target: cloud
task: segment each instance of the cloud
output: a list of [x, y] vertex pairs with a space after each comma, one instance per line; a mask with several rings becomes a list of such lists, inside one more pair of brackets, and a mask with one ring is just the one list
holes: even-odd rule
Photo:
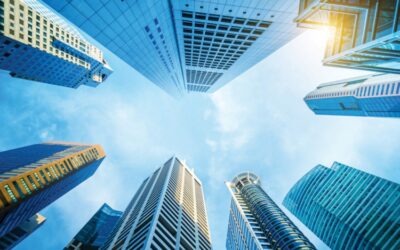
[[[400, 150], [400, 146], [395, 138], [400, 137], [397, 120], [393, 119], [329, 116], [316, 116], [307, 107], [303, 101], [304, 95], [313, 89], [320, 83], [365, 74], [365, 72], [323, 67], [320, 62], [323, 55], [324, 46], [310, 42], [315, 35], [312, 31], [301, 36], [212, 95], [210, 99], [215, 107], [207, 117], [213, 120], [216, 133], [208, 137], [206, 141], [212, 152], [209, 169], [210, 189], [212, 189], [209, 206], [213, 218], [218, 218], [218, 209], [222, 209], [219, 201], [225, 187], [221, 185], [222, 180], [231, 179], [238, 173], [249, 170], [259, 175], [268, 194], [279, 204], [287, 192], [297, 180], [313, 167], [320, 163], [330, 166], [335, 160], [386, 178], [393, 178], [390, 173], [399, 173], [392, 161], [394, 159], [400, 160], [395, 151]], [[288, 213], [317, 245], [319, 250], [327, 247], [289, 213]], [[215, 231], [226, 231], [227, 224], [219, 225], [211, 224]], [[382, 171], [382, 163], [372, 167], [373, 162], [377, 162], [386, 159], [385, 171]], [[228, 202], [222, 210], [228, 211]], [[399, 181], [400, 175], [396, 174], [395, 181]], [[217, 247], [222, 248], [222, 244], [218, 241]]]
[[[77, 90], [7, 78], [0, 75], [0, 83], [8, 82], [0, 87], [0, 120], [3, 126], [0, 132], [0, 147], [6, 149], [26, 145], [49, 139], [95, 143], [100, 143], [105, 149], [107, 157], [95, 175], [48, 207], [44, 212], [48, 219], [44, 226], [22, 244], [21, 248], [61, 249], [99, 207], [105, 202], [118, 209], [124, 209], [142, 181], [158, 166], [174, 154], [182, 156], [195, 171], [203, 184], [214, 245], [214, 249], [224, 249], [230, 198], [224, 183], [243, 171], [251, 171], [259, 175], [268, 194], [279, 204], [290, 187], [303, 175], [318, 163], [329, 165], [336, 160], [395, 181], [399, 181], [400, 173], [397, 168], [399, 159], [399, 137], [398, 120], [390, 119], [316, 116], [307, 108], [302, 99], [306, 93], [322, 82], [353, 76], [364, 72], [322, 67], [321, 62], [325, 46], [313, 37], [313, 32], [307, 32], [212, 95], [191, 95], [178, 101], [172, 99], [129, 67], [111, 55], [107, 56], [115, 71], [106, 83], [95, 89], [82, 87]], [[53, 238], [43, 246], [43, 240], [50, 232]], [[65, 228], [65, 233], [58, 234], [60, 228]], [[302, 227], [311, 238], [316, 237]], [[314, 240], [322, 248], [323, 244]]]

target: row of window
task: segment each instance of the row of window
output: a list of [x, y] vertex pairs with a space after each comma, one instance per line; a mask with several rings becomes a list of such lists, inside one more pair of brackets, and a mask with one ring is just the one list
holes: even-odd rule
[[[3, 186], [5, 193], [0, 195], [0, 207], [8, 204], [7, 200], [4, 196], [6, 193], [13, 203], [18, 202], [18, 199], [24, 199], [26, 195], [30, 195], [34, 192], [58, 180], [83, 165], [87, 163], [97, 159], [96, 154], [98, 154], [97, 150], [92, 149], [77, 155], [68, 159], [66, 159], [61, 162], [56, 163], [51, 166], [40, 169], [34, 173], [22, 176], [17, 180], [12, 182], [12, 187], [11, 184], [6, 184]], [[17, 194], [12, 190], [14, 189], [16, 190]]]
[[394, 83], [389, 83], [374, 85], [365, 86], [357, 88], [357, 89], [346, 91], [342, 91], [331, 93], [327, 93], [311, 95], [307, 96], [306, 99], [314, 99], [334, 97], [350, 96], [365, 97], [381, 96], [388, 95], [395, 95], [400, 94], [400, 82]]
[[[39, 47], [41, 46], [44, 49], [53, 52], [53, 48], [51, 44], [52, 41], [51, 36], [54, 36], [64, 41], [74, 48], [92, 56], [95, 55], [98, 60], [102, 59], [102, 52], [97, 48], [91, 45], [79, 38], [65, 31], [59, 26], [51, 21], [49, 21], [49, 26], [46, 17], [43, 17], [43, 22], [41, 22], [41, 16], [38, 12], [36, 15], [32, 14], [32, 9], [28, 6], [28, 22], [27, 26], [28, 30], [26, 33], [24, 30], [26, 17], [21, 9], [20, 11], [19, 28], [19, 32], [18, 36], [21, 40], [27, 38], [29, 44], [34, 44]], [[9, 32], [11, 35], [15, 36], [15, 27], [14, 22], [15, 18], [13, 6], [9, 6], [10, 12], [9, 18], [10, 23]], [[58, 50], [54, 49], [55, 50], [54, 54], [64, 58], [80, 65], [79, 59], [73, 56]], [[32, 36], [33, 24], [36, 24], [36, 40]], [[34, 22], [33, 17], [35, 18], [36, 22]]]
[[230, 16], [219, 15], [203, 13], [199, 12], [183, 11], [182, 13], [182, 17], [185, 18], [193, 18], [199, 20], [206, 20], [216, 22], [220, 22], [228, 24], [232, 23], [234, 24], [252, 26], [257, 26], [265, 28], [269, 26], [270, 22], [253, 19], [237, 18]]

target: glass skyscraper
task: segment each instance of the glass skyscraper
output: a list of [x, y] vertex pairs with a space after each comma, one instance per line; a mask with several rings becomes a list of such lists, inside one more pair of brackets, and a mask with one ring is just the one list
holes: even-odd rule
[[280, 249], [284, 250], [289, 249], [316, 249], [313, 245], [294, 224], [275, 203], [262, 188], [259, 177], [251, 173], [241, 173], [234, 178], [231, 182], [225, 182], [228, 188], [232, 197], [231, 206], [229, 213], [229, 220], [226, 247], [229, 250], [243, 250]]
[[81, 183], [93, 175], [106, 155], [100, 145], [87, 145], [74, 143], [56, 142], [48, 142], [0, 152], [0, 238], [19, 226], [38, 212]]
[[329, 39], [326, 50], [325, 57], [323, 61], [325, 65], [390, 73], [400, 73], [400, 63], [399, 59], [400, 47], [400, 0], [337, 0], [333, 1], [319, 0], [300, 0], [300, 7], [299, 14], [295, 21], [302, 27], [330, 26], [334, 28], [334, 33], [332, 39]]
[[313, 91], [308, 94], [304, 99], [309, 108], [316, 114], [323, 115], [335, 115], [358, 116], [391, 117], [400, 117], [400, 75], [388, 74], [375, 74], [366, 76], [331, 82], [320, 85]]
[[36, 214], [30, 218], [16, 227], [8, 233], [1, 237], [0, 238], [0, 249], [5, 250], [14, 248], [15, 246], [31, 234], [41, 226], [42, 226], [46, 219], [45, 217], [39, 214]]
[[148, 177], [144, 180], [123, 214], [113, 231], [103, 249], [200, 249], [204, 250], [211, 249], [211, 241], [204, 198], [202, 189], [202, 185], [200, 181], [186, 165], [186, 164], [175, 157], [174, 156]]
[[385, 179], [367, 173], [342, 164], [335, 162], [331, 168], [319, 165], [314, 168], [298, 181], [288, 193], [283, 202], [284, 206], [290, 211], [332, 249], [376, 249], [395, 250], [400, 249], [400, 185]]
[[0, 0], [0, 69], [9, 72], [10, 76], [41, 82], [73, 88], [78, 88], [81, 84], [95, 87], [104, 81], [112, 71], [104, 59], [101, 51], [89, 43], [75, 30], [68, 24], [43, 5], [36, 0]]
[[76, 250], [95, 249], [99, 249], [103, 246], [117, 222], [122, 217], [122, 212], [112, 209], [108, 204], [103, 204], [102, 206], [84, 226], [78, 233], [64, 249], [67, 250]]
[[177, 1], [167, 0], [121, 1], [114, 0], [95, 3], [89, 0], [77, 0], [73, 1], [61, 0], [56, 1], [43, 0], [49, 5], [145, 76], [154, 83], [173, 96], [179, 96], [188, 92], [205, 92], [210, 93], [215, 91], [281, 47], [301, 32], [293, 22], [298, 10], [298, 0], [271, 0], [267, 1], [251, 0], [206, 0], [202, 1], [194, 0], [183, 0]]

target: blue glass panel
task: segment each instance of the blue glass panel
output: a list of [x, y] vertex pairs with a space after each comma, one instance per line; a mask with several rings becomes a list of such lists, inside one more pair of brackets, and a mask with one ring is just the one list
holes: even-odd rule
[[10, 170], [17, 168], [39, 161], [39, 160], [50, 156], [58, 152], [59, 152], [64, 150], [72, 146], [65, 145], [45, 144], [36, 144], [11, 150], [0, 152], [0, 174]]

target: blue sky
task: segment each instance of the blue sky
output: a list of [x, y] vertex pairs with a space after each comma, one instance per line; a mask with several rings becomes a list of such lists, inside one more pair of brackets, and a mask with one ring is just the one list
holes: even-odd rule
[[[6, 73], [0, 73], [0, 151], [48, 140], [59, 140], [101, 144], [106, 149], [107, 157], [94, 176], [64, 196], [42, 211], [47, 220], [44, 226], [19, 245], [16, 249], [62, 249], [100, 206], [105, 202], [117, 209], [123, 210], [137, 189], [142, 180], [174, 154], [186, 160], [189, 167], [193, 168], [203, 183], [214, 249], [225, 249], [225, 244], [230, 196], [223, 182], [243, 171], [251, 171], [261, 176], [265, 190], [280, 206], [285, 194], [298, 179], [318, 163], [330, 166], [334, 160], [400, 183], [399, 152], [400, 128], [396, 119], [323, 116], [314, 116], [301, 99], [319, 83], [365, 74], [365, 72], [325, 67], [321, 64], [324, 48], [324, 35], [316, 31], [307, 31], [275, 53], [212, 95], [192, 94], [178, 100], [172, 98], [112, 54], [105, 50], [106, 57], [115, 71], [107, 81], [97, 88], [82, 87], [77, 90], [10, 78]], [[319, 249], [328, 249], [317, 238], [294, 218], [294, 220]]]

